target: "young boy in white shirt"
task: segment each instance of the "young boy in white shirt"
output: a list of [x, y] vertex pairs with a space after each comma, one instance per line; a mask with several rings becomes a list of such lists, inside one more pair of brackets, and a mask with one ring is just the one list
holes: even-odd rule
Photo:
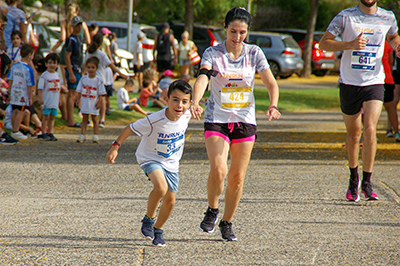
[[[45, 65], [47, 69], [41, 76], [38, 82], [38, 88], [39, 100], [43, 107], [43, 111], [42, 126], [43, 134], [38, 136], [39, 139], [44, 140], [57, 141], [57, 138], [53, 135], [54, 131], [54, 125], [55, 117], [57, 116], [60, 103], [61, 80], [60, 76], [57, 71], [58, 66], [59, 62], [59, 56], [55, 53], [49, 53], [45, 58]], [[48, 126], [48, 133], [44, 132]]]
[[33, 93], [35, 89], [35, 78], [33, 68], [29, 65], [33, 65], [32, 60], [34, 56], [34, 47], [28, 44], [21, 45], [21, 61], [13, 65], [8, 75], [8, 79], [10, 80], [10, 102], [12, 106], [13, 111], [12, 118], [12, 127], [13, 129], [11, 135], [12, 138], [20, 140], [26, 140], [28, 136], [26, 136], [19, 131], [21, 123], [25, 114], [24, 112], [27, 107], [32, 105]]
[[[152, 239], [153, 244], [159, 246], [165, 246], [162, 227], [169, 217], [174, 206], [179, 183], [179, 162], [182, 156], [184, 146], [185, 134], [191, 116], [188, 109], [191, 103], [192, 93], [192, 88], [186, 81], [178, 80], [170, 85], [167, 100], [168, 104], [168, 108], [161, 110], [135, 122], [126, 127], [117, 139], [113, 142], [112, 147], [107, 154], [107, 159], [109, 163], [114, 163], [121, 145], [124, 140], [134, 133], [142, 137], [136, 152], [136, 158], [145, 173], [153, 184], [154, 188], [149, 196], [146, 214], [142, 221], [141, 234], [147, 238]], [[157, 220], [156, 219], [156, 212], [161, 199], [162, 203]]]
[[20, 52], [22, 41], [22, 35], [21, 31], [17, 30], [16, 30], [12, 32], [11, 36], [12, 46], [8, 48], [7, 49], [7, 54], [12, 61], [12, 64], [16, 63], [20, 61], [21, 61], [21, 56]]
[[118, 109], [123, 110], [129, 111], [134, 110], [146, 116], [147, 115], [150, 113], [145, 111], [137, 104], [138, 99], [134, 98], [130, 99], [129, 96], [129, 92], [133, 92], [134, 84], [133, 80], [129, 79], [125, 81], [125, 83], [124, 87], [120, 88], [117, 93], [117, 101]]

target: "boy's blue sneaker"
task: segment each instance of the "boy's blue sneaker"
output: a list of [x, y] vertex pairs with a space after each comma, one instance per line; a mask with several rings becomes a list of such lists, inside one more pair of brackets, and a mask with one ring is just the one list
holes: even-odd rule
[[141, 232], [143, 236], [151, 240], [154, 238], [154, 226], [155, 220], [154, 220], [150, 218], [144, 217], [142, 221], [141, 221], [142, 223]]
[[163, 238], [163, 230], [161, 229], [155, 229], [154, 227], [154, 237], [153, 241], [152, 241], [154, 245], [159, 246], [165, 246], [166, 244]]

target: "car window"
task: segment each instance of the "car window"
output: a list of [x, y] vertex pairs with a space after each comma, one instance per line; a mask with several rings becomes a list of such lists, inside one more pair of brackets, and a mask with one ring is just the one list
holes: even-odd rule
[[222, 29], [218, 29], [213, 31], [212, 31], [216, 40], [220, 43], [221, 43], [226, 39], [226, 35], [224, 30]]
[[207, 31], [200, 30], [196, 30], [195, 28], [193, 36], [193, 40], [195, 43], [200, 42], [208, 42], [209, 38], [209, 36], [207, 32]]
[[250, 35], [250, 38], [249, 38], [251, 42], [256, 44], [257, 45], [262, 48], [270, 48], [271, 46], [271, 38], [266, 36], [260, 36]]
[[286, 48], [299, 48], [298, 44], [297, 44], [293, 38], [292, 38], [289, 37], [285, 38], [282, 40]]
[[[128, 29], [114, 26], [107, 26], [107, 27], [111, 32], [116, 33], [118, 39], [119, 38], [123, 38], [127, 36], [127, 30]], [[102, 28], [101, 26], [100, 28]]]
[[142, 28], [141, 31], [146, 34], [147, 39], [152, 39], [153, 41], [156, 37], [158, 33], [158, 31], [156, 29], [152, 28]]

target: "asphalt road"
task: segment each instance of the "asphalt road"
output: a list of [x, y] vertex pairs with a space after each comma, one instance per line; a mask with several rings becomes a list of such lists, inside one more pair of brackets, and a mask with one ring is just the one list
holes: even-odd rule
[[[400, 144], [384, 137], [385, 115], [381, 120], [378, 133], [378, 153], [373, 175], [374, 188], [380, 201], [351, 203], [345, 201], [348, 178], [344, 146], [345, 132], [340, 112], [320, 112], [316, 113], [284, 113], [281, 120], [268, 122], [262, 114], [258, 114], [259, 132], [247, 174], [242, 198], [233, 222], [238, 242], [222, 242], [217, 233], [209, 234], [201, 232], [198, 228], [207, 206], [206, 183], [209, 168], [202, 133], [202, 124], [192, 120], [189, 128], [180, 173], [180, 186], [174, 211], [164, 227], [166, 248], [155, 247], [140, 235], [140, 222], [145, 213], [147, 197], [152, 187], [135, 161], [134, 154], [139, 138], [133, 135], [123, 144], [116, 165], [107, 164], [105, 156], [110, 144], [126, 125], [108, 123], [106, 128], [100, 130], [100, 144], [74, 142], [79, 134], [79, 129], [57, 129], [58, 142], [25, 141], [15, 146], [0, 146], [0, 265], [400, 265], [399, 247], [400, 243], [400, 160]], [[222, 212], [224, 199], [220, 200]], [[88, 137], [93, 132], [89, 127]]]

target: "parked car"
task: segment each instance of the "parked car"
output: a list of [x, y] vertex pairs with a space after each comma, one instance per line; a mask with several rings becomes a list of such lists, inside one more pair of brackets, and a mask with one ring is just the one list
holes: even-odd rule
[[[118, 46], [119, 48], [127, 50], [132, 53], [134, 45], [137, 41], [137, 34], [141, 31], [146, 34], [146, 36], [143, 42], [143, 58], [144, 62], [153, 61], [153, 54], [154, 40], [158, 33], [158, 32], [154, 26], [143, 24], [132, 23], [131, 38], [129, 47], [127, 47], [128, 26], [128, 22], [121, 22], [99, 21], [86, 21], [88, 26], [95, 22], [98, 25], [100, 30], [104, 27], [108, 28], [111, 32], [116, 33]], [[129, 65], [132, 69], [133, 67], [132, 61], [130, 60]]]
[[[198, 24], [194, 24], [193, 29], [193, 36], [192, 41], [197, 45], [199, 55], [201, 56], [206, 48], [210, 46], [214, 46], [222, 42], [226, 39], [226, 35], [224, 29], [217, 27], [210, 26]], [[180, 42], [181, 40], [181, 36], [184, 31], [184, 22], [177, 22], [171, 21], [173, 22], [169, 22], [171, 30], [172, 30], [175, 38]], [[161, 31], [163, 23], [158, 23], [153, 25], [158, 29], [156, 30]]]
[[[315, 32], [313, 43], [312, 52], [312, 73], [318, 76], [323, 76], [327, 74], [330, 70], [334, 68], [335, 64], [335, 52], [327, 51], [319, 49], [319, 41], [321, 37], [317, 36], [322, 32]], [[304, 50], [305, 38], [307, 32], [306, 30], [290, 29], [266, 29], [266, 31], [271, 32], [276, 32], [286, 34], [290, 34], [298, 43], [302, 50]]]
[[299, 72], [303, 68], [302, 51], [298, 44], [296, 42], [290, 35], [274, 33], [260, 32], [249, 32], [249, 42], [258, 45], [262, 49], [267, 58], [270, 65], [270, 69], [275, 77], [288, 78], [294, 73]]

